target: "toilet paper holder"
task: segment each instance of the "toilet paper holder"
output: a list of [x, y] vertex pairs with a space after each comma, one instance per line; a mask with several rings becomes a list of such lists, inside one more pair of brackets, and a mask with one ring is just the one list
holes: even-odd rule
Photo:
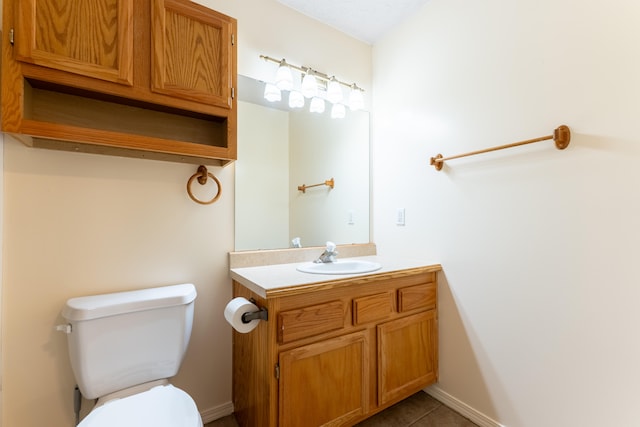
[[[254, 320], [261, 320], [268, 321], [268, 311], [266, 307], [262, 307], [257, 311], [244, 313], [241, 317], [242, 322], [245, 324], [249, 323]], [[255, 300], [252, 297], [249, 301], [252, 303], [257, 305]]]

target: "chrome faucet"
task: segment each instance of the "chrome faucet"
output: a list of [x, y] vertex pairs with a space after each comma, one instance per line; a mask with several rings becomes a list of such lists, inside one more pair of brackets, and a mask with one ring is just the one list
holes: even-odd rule
[[336, 262], [336, 258], [338, 254], [335, 243], [328, 241], [326, 244], [326, 250], [322, 253], [318, 259], [314, 260], [314, 263], [327, 263]]

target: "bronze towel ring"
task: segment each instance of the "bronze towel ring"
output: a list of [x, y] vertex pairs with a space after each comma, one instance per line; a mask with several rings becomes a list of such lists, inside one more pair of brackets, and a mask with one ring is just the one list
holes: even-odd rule
[[[187, 183], [187, 191], [189, 196], [194, 202], [205, 205], [214, 203], [220, 198], [222, 190], [220, 181], [211, 173], [207, 169], [204, 165], [200, 165], [198, 168], [196, 173], [190, 177]], [[213, 179], [217, 186], [218, 190], [215, 196], [211, 200], [205, 201], [200, 200], [194, 196], [191, 190], [191, 186], [193, 182], [197, 178], [199, 184], [204, 185], [206, 184], [209, 178]]]

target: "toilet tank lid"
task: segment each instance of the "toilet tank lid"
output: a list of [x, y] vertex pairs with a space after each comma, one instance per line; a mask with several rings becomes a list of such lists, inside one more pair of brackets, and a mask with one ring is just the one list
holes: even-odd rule
[[72, 298], [68, 300], [62, 312], [64, 318], [71, 321], [82, 321], [126, 313], [188, 304], [194, 301], [197, 295], [194, 284], [180, 284], [146, 289], [113, 293]]

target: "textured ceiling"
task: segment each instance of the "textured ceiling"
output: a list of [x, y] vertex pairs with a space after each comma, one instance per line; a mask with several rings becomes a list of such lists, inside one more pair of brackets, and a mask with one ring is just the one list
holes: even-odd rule
[[427, 0], [277, 0], [281, 3], [308, 16], [333, 27], [357, 39], [373, 44], [390, 29], [419, 9]]

